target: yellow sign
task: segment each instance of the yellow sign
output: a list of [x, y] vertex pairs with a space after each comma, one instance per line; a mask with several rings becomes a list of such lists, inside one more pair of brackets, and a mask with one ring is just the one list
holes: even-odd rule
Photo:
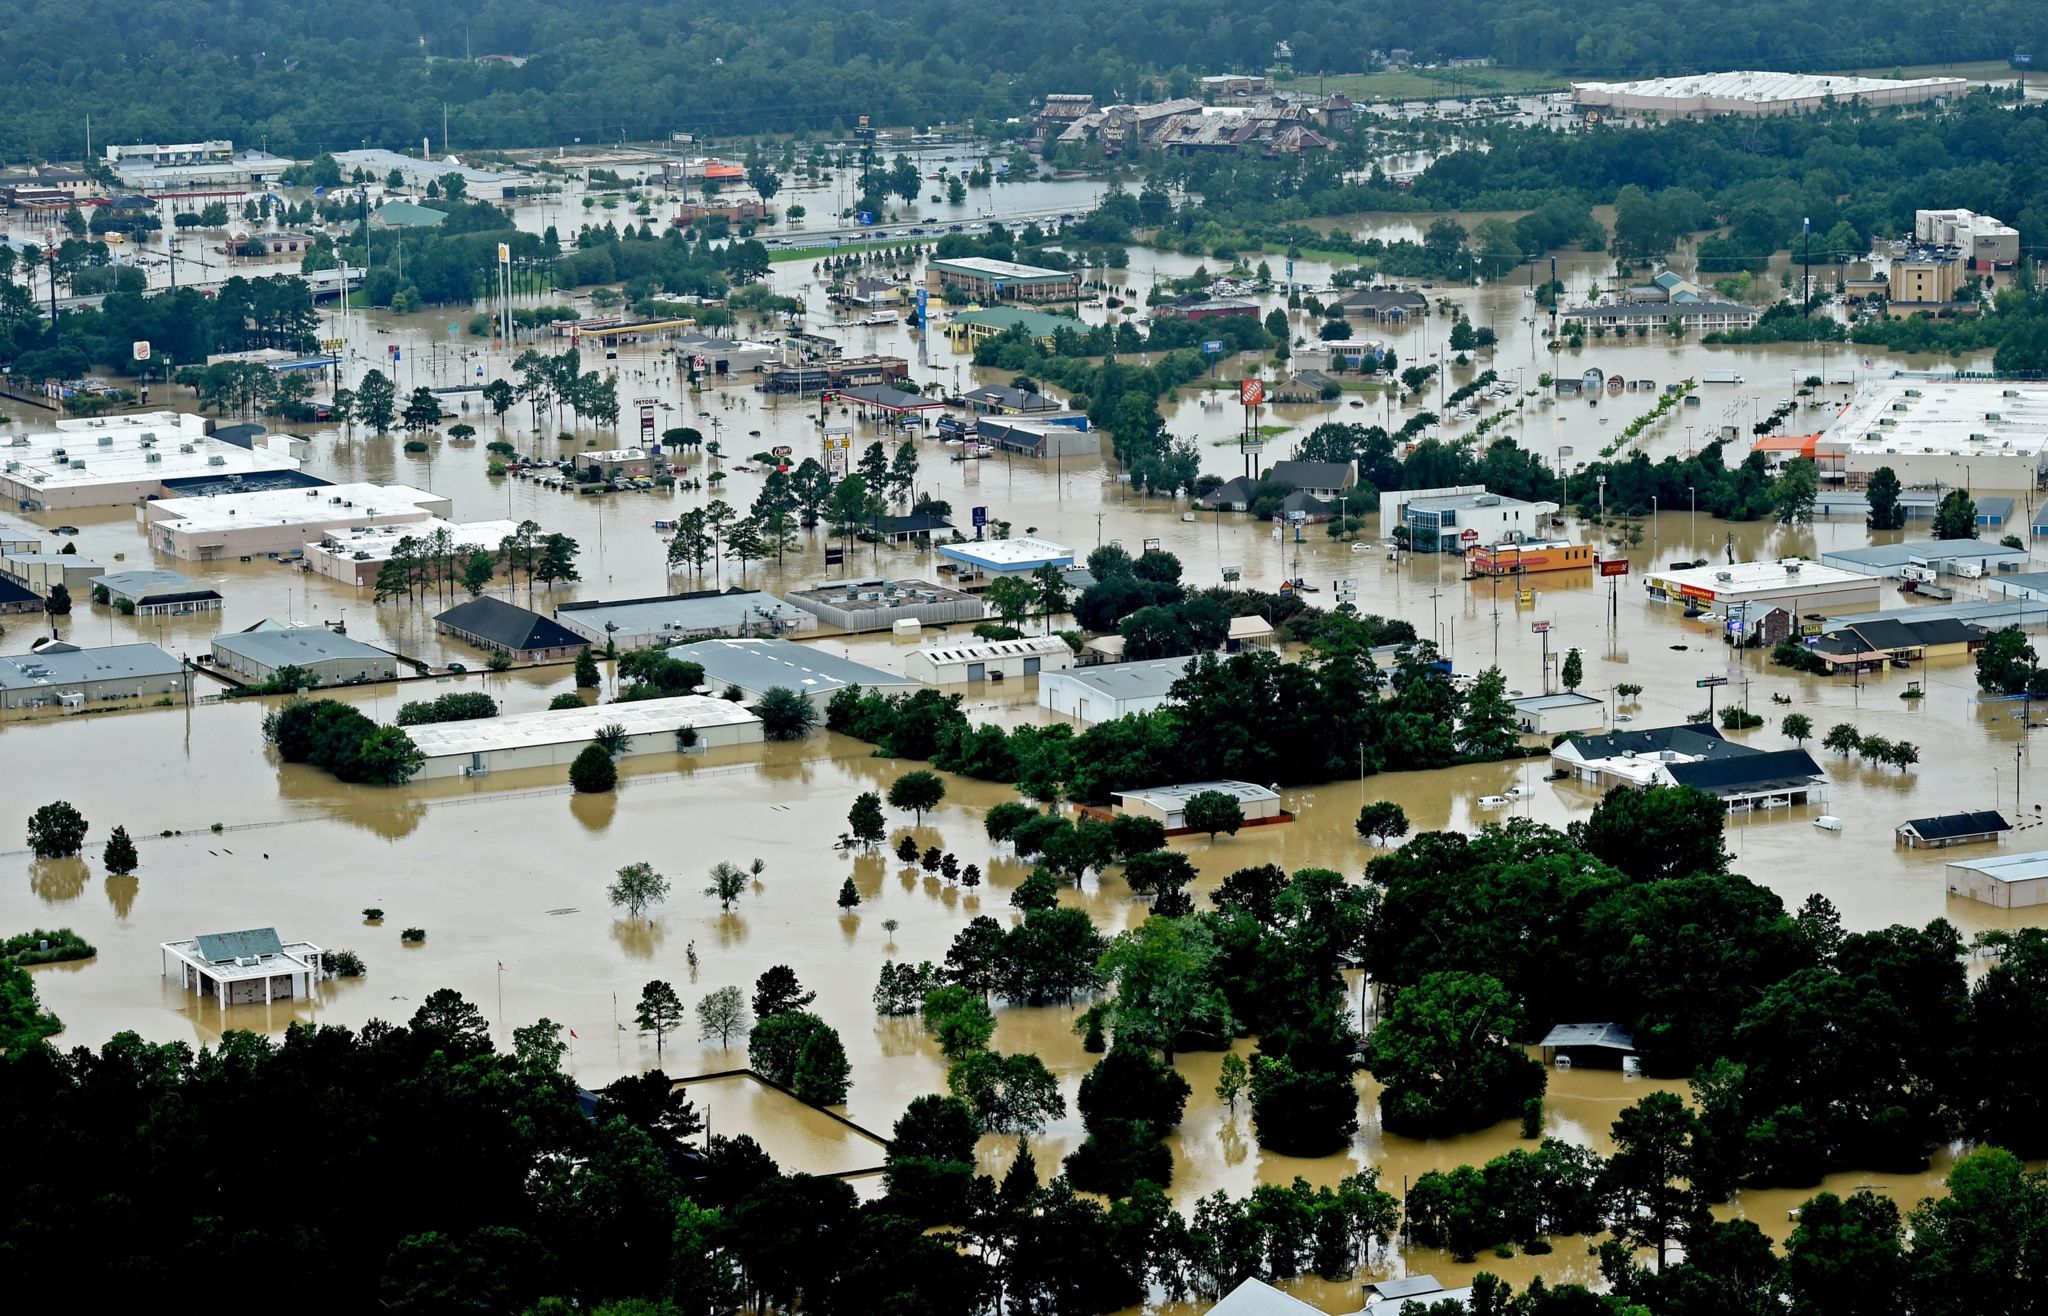
[[340, 352], [346, 347], [346, 339], [338, 338], [320, 339], [320, 346], [323, 351], [331, 354]]

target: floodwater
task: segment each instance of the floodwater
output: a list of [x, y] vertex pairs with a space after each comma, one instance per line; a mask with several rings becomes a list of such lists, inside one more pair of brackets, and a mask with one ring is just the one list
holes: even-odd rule
[[[0, 762], [17, 817], [47, 798], [68, 798], [94, 822], [86, 860], [37, 862], [21, 850], [0, 855], [0, 928], [69, 925], [99, 947], [95, 961], [34, 970], [67, 1044], [96, 1045], [118, 1030], [203, 1046], [231, 1027], [276, 1033], [296, 1019], [344, 1024], [408, 1016], [434, 988], [455, 987], [485, 1010], [498, 1034], [543, 1015], [574, 1031], [567, 1063], [587, 1086], [654, 1065], [654, 1045], [631, 1029], [635, 1002], [649, 979], [670, 980], [689, 1001], [782, 962], [795, 966], [846, 1043], [855, 1082], [845, 1116], [883, 1134], [915, 1095], [943, 1089], [944, 1061], [913, 1021], [877, 1019], [869, 996], [883, 960], [940, 960], [957, 929], [979, 912], [1006, 920], [1023, 867], [985, 841], [980, 816], [1008, 791], [959, 779], [916, 836], [981, 865], [989, 880], [972, 893], [876, 856], [834, 851], [850, 800], [905, 770], [840, 737], [627, 764], [616, 796], [572, 798], [553, 769], [370, 790], [275, 762], [260, 745], [261, 706], [255, 702], [0, 721]], [[1940, 854], [1894, 849], [1891, 829], [1906, 816], [2004, 804], [2038, 820], [2040, 791], [2022, 724], [2004, 705], [1978, 706], [1964, 661], [1847, 684], [1788, 674], [1722, 648], [1711, 629], [1644, 600], [1636, 577], [1607, 588], [1540, 581], [1532, 607], [1434, 557], [1392, 562], [1313, 532], [1296, 544], [1247, 519], [1203, 513], [1109, 483], [1105, 460], [955, 462], [926, 440], [919, 488], [1032, 532], [1076, 547], [1159, 540], [1204, 587], [1235, 566], [1249, 585], [1271, 588], [1281, 579], [1356, 580], [1360, 609], [1410, 619], [1467, 673], [1498, 662], [1517, 691], [1540, 690], [1544, 620], [1552, 652], [1583, 650], [1586, 692], [1609, 697], [1618, 681], [1643, 685], [1633, 725], [1664, 726], [1701, 705], [1696, 679], [1733, 673], [1721, 700], [1745, 698], [1771, 722], [1741, 738], [1776, 748], [1777, 693], [1824, 728], [1836, 720], [1921, 746], [1922, 764], [1907, 774], [1825, 756], [1832, 798], [1821, 806], [1731, 819], [1736, 865], [1794, 905], [1816, 890], [1833, 900], [1852, 929], [1949, 917], [1966, 932], [2041, 921], [1947, 898]], [[404, 455], [398, 436], [315, 431], [311, 469], [325, 477], [423, 484], [454, 498], [457, 520], [528, 516], [581, 540], [584, 582], [554, 599], [649, 596], [672, 588], [653, 523], [703, 495], [568, 496], [486, 474], [482, 443], [498, 426], [470, 411], [480, 442]], [[127, 508], [35, 515], [80, 526], [79, 550], [109, 564], [165, 566], [207, 579], [229, 599], [225, 613], [194, 619], [125, 619], [83, 603], [62, 630], [87, 644], [146, 638], [183, 654], [266, 616], [345, 623], [353, 635], [437, 662], [481, 656], [432, 635], [431, 614], [266, 562], [194, 564], [153, 558]], [[1514, 810], [1559, 827], [1593, 807], [1590, 792], [1546, 782], [1533, 762], [1380, 777], [1287, 791], [1296, 823], [1183, 846], [1202, 870], [1201, 895], [1236, 867], [1267, 862], [1359, 872], [1371, 853], [1350, 826], [1365, 799], [1399, 801], [1418, 830], [1476, 827], [1505, 816], [1478, 801], [1522, 783]], [[1370, 1165], [1391, 1190], [1429, 1169], [1482, 1161], [1518, 1143], [1513, 1126], [1422, 1144], [1379, 1131], [1371, 1078], [1360, 1075], [1363, 1127], [1344, 1153], [1307, 1162], [1260, 1153], [1244, 1108], [1231, 1115], [1212, 1095], [1219, 1055], [1178, 1057], [1196, 1093], [1173, 1143], [1175, 1201], [1300, 1177], [1323, 1184]], [[1846, 348], [1713, 349], [1654, 341], [1589, 346], [1569, 362], [1667, 382], [1715, 368], [1746, 375], [1654, 426], [1641, 442], [1659, 457], [1769, 408], [1809, 372], [1844, 381], [1864, 367]], [[199, 932], [263, 925], [364, 956], [368, 977], [320, 984], [312, 1000], [219, 1010], [160, 977], [157, 944]], [[726, 459], [686, 458], [695, 472], [723, 466], [730, 502], [750, 504], [761, 478], [735, 469], [771, 443], [817, 454], [816, 403], [771, 402], [737, 387], [690, 397], [653, 349], [624, 348], [615, 362], [628, 432], [638, 395], [668, 404], [658, 425], [718, 423]], [[1646, 522], [1635, 560], [1808, 555], [1870, 541], [1859, 520], [1731, 527], [1668, 507]], [[402, 388], [504, 368], [471, 338], [447, 336], [447, 310], [407, 317], [328, 312], [356, 372], [403, 343]], [[1657, 1084], [1579, 1069], [1553, 1074], [1547, 1132], [1604, 1149], [1614, 1113]], [[1631, 394], [1600, 406], [1532, 407], [1509, 431], [1543, 454], [1568, 445], [1585, 461], [1654, 399]], [[1491, 364], [1530, 385], [1552, 362], [1519, 288], [1511, 282], [1449, 295], [1502, 335]], [[719, 1093], [710, 1097], [720, 1130], [754, 1127], [793, 1167], [843, 1156], [843, 1128]], [[566, 666], [351, 692], [376, 717], [447, 689], [490, 689], [511, 711], [539, 708], [570, 685]], [[1088, 1064], [1068, 1009], [1001, 1009], [996, 1046], [1042, 1054], [1071, 1101]], [[1002, 382], [934, 341], [890, 327], [836, 329], [850, 352], [899, 351], [922, 383]], [[1192, 388], [1166, 406], [1170, 427], [1201, 442], [1205, 470], [1236, 473], [1237, 408], [1203, 406]], [[603, 898], [613, 870], [642, 859], [676, 880], [650, 922], [621, 921]], [[824, 578], [820, 539], [808, 536], [799, 554], [708, 579], [782, 589]], [[1064, 894], [1112, 933], [1145, 916], [1113, 875]], [[729, 915], [699, 893], [709, 864], [762, 858], [766, 872]], [[1593, 1263], [1569, 1240], [1550, 1258], [1484, 1261], [1507, 1278], [1588, 1279]], [[676, 1075], [728, 1070], [739, 1058], [688, 1030], [669, 1041], [663, 1066]], [[1730, 1207], [1779, 1237], [1803, 1192], [1746, 1193]], [[95, 857], [116, 822], [138, 838], [143, 865], [134, 879], [107, 878]], [[1828, 1188], [1878, 1187], [1909, 1203], [1938, 1186], [1943, 1161], [1924, 1176], [1839, 1175]], [[863, 549], [854, 572], [930, 578], [929, 552]], [[1352, 409], [1345, 400], [1266, 415], [1301, 432], [1325, 419], [1384, 419], [1387, 403]], [[911, 641], [885, 635], [824, 640], [859, 659], [894, 667]], [[1447, 322], [1437, 316], [1386, 335], [1405, 361], [1427, 360]], [[1038, 719], [1028, 688], [969, 697], [978, 717]], [[1195, 269], [1194, 258], [1135, 251], [1130, 286]], [[1479, 1268], [1418, 1250], [1395, 1263], [1455, 1282]], [[1082, 1137], [1072, 1114], [1036, 1142], [1047, 1170]], [[1296, 1291], [1333, 1311], [1351, 1310], [1357, 1290], [1306, 1281]], [[513, 443], [546, 448], [522, 406], [505, 418]], [[1608, 271], [1603, 257], [1562, 262], [1575, 289]], [[0, 649], [21, 652], [35, 628], [12, 617]], [[778, 265], [776, 287], [803, 289], [809, 266]], [[842, 915], [834, 897], [850, 874], [864, 903]], [[1007, 1162], [1008, 1140], [989, 1138], [981, 1151], [991, 1170]], [[1297, 281], [1327, 283], [1328, 269], [1298, 262]], [[1823, 811], [1844, 819], [1840, 834], [1809, 825]], [[426, 928], [424, 945], [401, 946], [399, 929]], [[584, 427], [575, 446], [615, 439]], [[859, 424], [858, 440], [897, 437]], [[1898, 698], [1913, 679], [1929, 697]]]

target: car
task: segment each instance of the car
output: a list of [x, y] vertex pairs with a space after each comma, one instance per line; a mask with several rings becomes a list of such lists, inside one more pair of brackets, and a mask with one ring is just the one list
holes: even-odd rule
[[53, 528], [53, 533], [58, 535], [75, 536], [81, 532], [77, 526], [68, 525], [60, 525]]

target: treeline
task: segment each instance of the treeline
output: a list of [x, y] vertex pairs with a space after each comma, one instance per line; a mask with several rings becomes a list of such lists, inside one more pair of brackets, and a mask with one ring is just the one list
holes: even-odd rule
[[398, 726], [381, 726], [352, 705], [336, 700], [291, 697], [265, 716], [262, 726], [263, 739], [277, 749], [280, 759], [287, 763], [307, 763], [326, 770], [345, 782], [390, 785], [401, 784], [417, 773], [425, 759], [409, 735]]
[[1519, 752], [1520, 738], [1501, 674], [1490, 667], [1463, 690], [1453, 682], [1428, 641], [1404, 646], [1389, 667], [1381, 668], [1367, 651], [1376, 637], [1349, 619], [1333, 616], [1320, 623], [1309, 658], [1290, 664], [1265, 651], [1195, 656], [1165, 707], [1096, 724], [1075, 735], [1068, 726], [1006, 728], [969, 723], [957, 697], [928, 690], [893, 696], [851, 688], [836, 693], [826, 709], [827, 728], [874, 743], [888, 757], [928, 760], [940, 769], [986, 780], [1016, 783], [1033, 798], [1106, 805], [1114, 792], [1166, 781], [1223, 779], [1300, 784], [1506, 758]]
[[267, 348], [309, 353], [316, 345], [317, 318], [307, 284], [290, 276], [231, 278], [209, 297], [190, 289], [154, 293], [116, 292], [108, 294], [100, 307], [61, 311], [55, 343], [51, 342], [46, 304], [39, 308], [15, 279], [22, 277], [9, 248], [0, 248], [0, 361], [26, 377], [76, 379], [98, 368], [134, 372], [133, 342], [149, 340], [157, 359], [196, 364], [215, 354]]

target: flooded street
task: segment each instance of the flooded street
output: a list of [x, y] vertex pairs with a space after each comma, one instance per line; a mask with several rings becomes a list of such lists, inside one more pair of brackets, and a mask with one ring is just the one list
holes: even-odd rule
[[[264, 707], [257, 701], [0, 721], [9, 828], [46, 799], [67, 798], [93, 822], [85, 862], [0, 853], [0, 929], [69, 926], [99, 948], [96, 960], [33, 969], [45, 1005], [66, 1024], [57, 1044], [96, 1046], [117, 1030], [204, 1046], [232, 1027], [276, 1033], [297, 1019], [345, 1025], [408, 1016], [431, 990], [452, 986], [483, 1008], [503, 1045], [511, 1028], [545, 1015], [575, 1032], [565, 1062], [587, 1088], [656, 1064], [654, 1042], [634, 1031], [633, 1006], [649, 979], [669, 980], [687, 1002], [789, 963], [845, 1041], [854, 1079], [845, 1117], [883, 1135], [914, 1096], [944, 1088], [945, 1062], [914, 1020], [876, 1018], [870, 996], [884, 959], [941, 961], [956, 931], [977, 913], [1012, 919], [1009, 895], [1028, 869], [984, 837], [982, 815], [1008, 788], [948, 777], [948, 799], [916, 829], [892, 814], [890, 846], [906, 829], [988, 874], [978, 892], [947, 885], [882, 853], [847, 857], [832, 847], [857, 792], [882, 789], [909, 765], [872, 758], [867, 745], [822, 732], [803, 742], [627, 760], [617, 795], [573, 797], [554, 768], [370, 789], [274, 760], [259, 739]], [[1794, 905], [1824, 893], [1852, 930], [1948, 918], [1965, 933], [2042, 921], [2042, 910], [2002, 912], [1946, 896], [1942, 852], [1895, 849], [1891, 829], [1910, 816], [2001, 806], [2022, 825], [2009, 850], [2039, 848], [2042, 787], [2013, 706], [1976, 703], [1972, 666], [1963, 659], [1848, 682], [1787, 674], [1642, 594], [1641, 568], [1676, 560], [1808, 556], [1872, 540], [1859, 519], [1732, 526], [1671, 507], [1644, 521], [1635, 574], [1617, 584], [1539, 582], [1532, 606], [1460, 576], [1456, 559], [1360, 553], [1311, 526], [1299, 544], [1246, 517], [1204, 513], [1112, 483], [1109, 459], [958, 461], [926, 439], [917, 483], [967, 524], [970, 507], [1076, 550], [1157, 539], [1203, 588], [1234, 566], [1249, 587], [1306, 577], [1327, 607], [1337, 578], [1355, 579], [1360, 610], [1409, 620], [1466, 674], [1498, 663], [1516, 692], [1540, 691], [1543, 648], [1583, 651], [1585, 692], [1612, 700], [1621, 681], [1644, 687], [1626, 713], [1640, 729], [1677, 723], [1705, 703], [1695, 681], [1726, 674], [1720, 702], [1745, 701], [1768, 722], [1734, 738], [1779, 749], [1778, 717], [1790, 710], [1920, 746], [1917, 769], [1868, 768], [1812, 747], [1831, 777], [1827, 805], [1730, 817], [1733, 865]], [[456, 521], [528, 517], [580, 540], [582, 584], [534, 596], [533, 607], [698, 587], [668, 573], [654, 522], [701, 503], [704, 494], [575, 496], [487, 473], [484, 444], [500, 427], [469, 402], [478, 442], [404, 454], [401, 436], [315, 429], [308, 469], [333, 481], [408, 482], [453, 498]], [[116, 570], [160, 566], [201, 578], [227, 598], [222, 614], [129, 619], [83, 602], [59, 629], [84, 645], [147, 640], [184, 655], [264, 618], [344, 623], [351, 635], [409, 656], [481, 667], [481, 653], [433, 634], [434, 606], [374, 605], [369, 592], [269, 562], [184, 562], [151, 554], [131, 508], [69, 510], [22, 519], [77, 525], [79, 552]], [[1551, 355], [1519, 279], [1477, 290], [1443, 290], [1501, 342], [1448, 388], [1488, 367], [1533, 389], [1540, 372], [1598, 367], [1664, 384], [1722, 369], [1743, 375], [1648, 429], [1640, 442], [1654, 459], [1750, 423], [1815, 373], [1839, 399], [1864, 364], [1851, 347], [1710, 348], [1656, 338]], [[1479, 799], [1527, 785], [1510, 809], [1561, 828], [1597, 801], [1532, 761], [1342, 781], [1282, 793], [1298, 821], [1215, 841], [1177, 840], [1201, 871], [1198, 904], [1233, 869], [1269, 862], [1358, 874], [1374, 852], [1351, 827], [1362, 802], [1395, 800], [1419, 832], [1501, 821]], [[1214, 1096], [1220, 1053], [1176, 1057], [1195, 1092], [1173, 1145], [1175, 1203], [1299, 1177], [1325, 1184], [1370, 1166], [1390, 1192], [1429, 1169], [1481, 1162], [1521, 1144], [1514, 1126], [1423, 1144], [1378, 1129], [1374, 1082], [1361, 1073], [1362, 1129], [1344, 1154], [1305, 1161], [1260, 1152], [1245, 1102], [1234, 1115]], [[744, 509], [761, 486], [747, 456], [776, 444], [818, 455], [817, 403], [767, 399], [737, 385], [692, 396], [652, 346], [585, 365], [618, 370], [626, 432], [637, 396], [665, 402], [658, 425], [718, 426], [725, 458], [684, 457], [689, 473], [726, 469], [725, 499]], [[282, 936], [361, 953], [367, 977], [323, 983], [311, 1001], [218, 1008], [160, 977], [159, 942], [272, 923]], [[506, 372], [505, 353], [447, 329], [468, 316], [445, 308], [413, 316], [323, 312], [348, 345], [349, 381], [400, 343], [399, 388]], [[753, 1131], [788, 1168], [859, 1168], [879, 1158], [839, 1125], [718, 1080], [699, 1094], [719, 1132]], [[905, 327], [829, 327], [806, 262], [776, 265], [774, 287], [813, 295], [811, 326], [858, 352], [900, 353], [924, 385], [998, 383], [937, 334], [921, 346]], [[1547, 1133], [1606, 1151], [1612, 1117], [1658, 1084], [1581, 1068], [1551, 1073]], [[1654, 398], [1528, 406], [1504, 431], [1546, 458], [1565, 446], [1586, 462]], [[563, 665], [346, 692], [381, 721], [406, 700], [481, 688], [515, 712], [538, 709], [573, 684]], [[1075, 1009], [1000, 1008], [994, 1047], [1042, 1055], [1070, 1101], [1092, 1061], [1073, 1032]], [[1238, 474], [1241, 412], [1190, 389], [1161, 407], [1173, 433], [1198, 440], [1205, 472]], [[1402, 1263], [1453, 1284], [1483, 1267], [1516, 1282], [1594, 1278], [1580, 1241], [1562, 1239], [1555, 1255], [1462, 1265], [1420, 1249]], [[726, 565], [702, 583], [793, 589], [829, 578], [815, 533], [784, 561]], [[603, 895], [616, 868], [647, 861], [676, 882], [650, 920], [621, 920]], [[1113, 875], [1063, 893], [1110, 934], [1141, 921], [1146, 907]], [[745, 1049], [698, 1042], [694, 1021], [665, 1044], [669, 1074], [705, 1074], [743, 1065]], [[1388, 403], [1274, 407], [1262, 420], [1303, 433], [1324, 420], [1387, 421]], [[760, 859], [766, 870], [728, 915], [699, 891], [711, 863]], [[930, 552], [863, 546], [849, 563], [854, 574], [936, 579]], [[1414, 364], [1441, 350], [1449, 319], [1435, 314], [1405, 329], [1365, 329]], [[1805, 1191], [1745, 1193], [1729, 1207], [1779, 1238]], [[1881, 1188], [1908, 1205], [1939, 1186], [1943, 1161], [1921, 1176], [1838, 1175], [1829, 1189]], [[817, 642], [895, 671], [914, 639], [883, 634]], [[504, 417], [519, 449], [566, 453], [616, 437], [585, 426], [570, 445], [537, 436], [523, 405]], [[135, 878], [106, 878], [96, 856], [114, 824], [136, 836], [143, 862]], [[976, 718], [1042, 720], [1026, 686], [967, 698]], [[1193, 272], [1197, 259], [1134, 249], [1131, 287]], [[1081, 1141], [1073, 1113], [1034, 1142], [1042, 1172]], [[1303, 1281], [1293, 1291], [1335, 1312], [1356, 1306], [1356, 1286]], [[1559, 264], [1575, 299], [1610, 260], [1572, 256]], [[1085, 207], [1085, 198], [1018, 189], [997, 192], [1004, 204]], [[0, 652], [26, 651], [36, 619], [8, 617]], [[1418, 234], [1428, 217], [1387, 217], [1382, 236]], [[983, 1141], [985, 1169], [1008, 1162], [1008, 1139]], [[850, 874], [863, 903], [842, 914], [834, 896]], [[1298, 261], [1297, 282], [1327, 285], [1329, 267]], [[898, 436], [856, 421], [856, 446]], [[48, 418], [8, 402], [17, 429]], [[1826, 411], [1809, 409], [1792, 430], [1819, 428]], [[1267, 443], [1265, 461], [1289, 455], [1285, 434]], [[1844, 820], [1839, 834], [1810, 825], [1823, 812]]]

